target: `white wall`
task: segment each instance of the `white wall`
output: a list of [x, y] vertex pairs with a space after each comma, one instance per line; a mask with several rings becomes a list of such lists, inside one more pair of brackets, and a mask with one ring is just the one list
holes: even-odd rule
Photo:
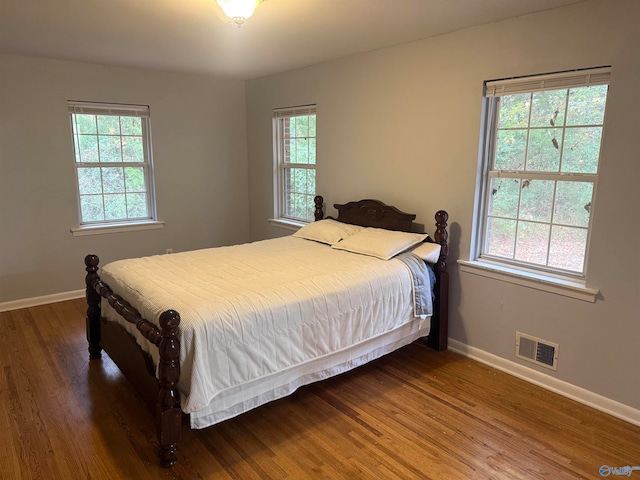
[[[271, 108], [317, 103], [318, 121], [318, 191], [329, 205], [372, 196], [418, 215], [417, 221], [432, 229], [434, 211], [443, 208], [450, 213], [451, 320], [450, 335], [456, 341], [515, 362], [515, 331], [520, 331], [560, 344], [558, 372], [537, 369], [544, 373], [635, 409], [640, 409], [640, 320], [639, 193], [640, 171], [638, 155], [640, 88], [640, 2], [633, 0], [590, 0], [583, 3], [254, 80], [247, 84], [247, 108], [251, 233], [254, 240], [284, 234], [265, 220], [273, 215]], [[469, 259], [480, 132], [482, 85], [485, 80], [604, 65], [613, 65], [608, 104], [588, 272], [588, 286], [601, 289], [601, 298], [594, 304], [457, 271], [456, 259]]]
[[[4, 55], [0, 55], [0, 303], [84, 288], [83, 257], [88, 253], [98, 253], [103, 263], [119, 258], [164, 253], [168, 247], [178, 251], [247, 241], [249, 235], [244, 82], [200, 76]], [[165, 229], [81, 237], [73, 237], [69, 229], [78, 225], [77, 202], [71, 141], [66, 102], [70, 100], [143, 104], [150, 105], [158, 217], [166, 222]]]

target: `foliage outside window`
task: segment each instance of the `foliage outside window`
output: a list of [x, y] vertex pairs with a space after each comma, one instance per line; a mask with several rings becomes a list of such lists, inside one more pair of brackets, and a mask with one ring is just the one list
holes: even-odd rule
[[306, 106], [283, 109], [274, 111], [274, 132], [276, 175], [275, 181], [277, 217], [287, 219], [307, 222], [314, 220], [314, 204], [313, 200], [316, 194], [316, 113], [315, 106]]
[[488, 113], [483, 191], [484, 201], [482, 215], [479, 256], [486, 260], [568, 276], [584, 276], [598, 174], [609, 74], [608, 68], [486, 83]]
[[94, 225], [120, 223], [132, 223], [153, 220], [155, 216], [153, 201], [149, 121], [149, 109], [145, 106], [139, 106], [69, 102], [69, 111], [72, 130], [74, 153], [74, 162], [76, 171], [81, 225]]

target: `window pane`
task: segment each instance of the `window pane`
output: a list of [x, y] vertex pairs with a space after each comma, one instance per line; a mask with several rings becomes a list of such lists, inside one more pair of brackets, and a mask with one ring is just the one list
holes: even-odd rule
[[309, 118], [309, 136], [312, 137], [316, 137], [316, 115], [310, 115]]
[[104, 193], [124, 193], [124, 173], [122, 167], [112, 167], [107, 168], [102, 168], [102, 179], [103, 189]]
[[314, 138], [310, 138], [309, 141], [309, 155], [308, 159], [310, 164], [316, 164], [316, 139]]
[[520, 170], [524, 168], [527, 135], [527, 130], [499, 130], [497, 136], [497, 142], [495, 158], [495, 164], [494, 168], [500, 170]]
[[521, 192], [520, 211], [519, 218], [521, 219], [545, 222], [550, 222], [553, 202], [554, 188], [554, 182], [541, 180], [525, 180], [521, 181]]
[[300, 116], [295, 118], [295, 136], [299, 138], [302, 137], [309, 137], [309, 116]]
[[493, 218], [489, 218], [488, 224], [487, 241], [486, 253], [505, 258], [513, 258], [514, 252], [516, 224], [516, 220], [509, 220]]
[[126, 167], [125, 170], [125, 177], [126, 191], [131, 193], [136, 192], [146, 192], [146, 188], [144, 170], [142, 167]]
[[573, 226], [588, 227], [591, 205], [593, 194], [593, 183], [583, 182], [557, 182], [556, 198], [555, 199], [553, 223]]
[[602, 127], [579, 127], [567, 129], [565, 135], [565, 142], [563, 148], [562, 165], [561, 172], [580, 173], [588, 173], [595, 174], [598, 170], [598, 165], [602, 132]]
[[[281, 124], [282, 132], [282, 137], [286, 139], [291, 138], [292, 125], [291, 127], [292, 118], [281, 118], [278, 120]], [[293, 130], [295, 133], [295, 126], [294, 124]]]
[[83, 222], [87, 222], [100, 221], [104, 220], [104, 215], [102, 197], [101, 195], [80, 195], [81, 211], [81, 217]]
[[549, 225], [529, 222], [519, 222], [517, 235], [515, 259], [518, 260], [538, 264], [545, 265], [547, 260], [547, 255], [549, 240]]
[[97, 134], [96, 125], [96, 119], [95, 115], [75, 114], [73, 116], [74, 120], [77, 127], [77, 133], [82, 134]]
[[283, 142], [282, 163], [290, 163], [291, 159], [291, 140], [289, 139], [284, 139]]
[[562, 129], [545, 128], [541, 129], [531, 130], [529, 136], [529, 142], [526, 166], [526, 170], [531, 171], [535, 171], [558, 172], [560, 163], [560, 147], [562, 140]]
[[121, 131], [122, 135], [129, 135], [142, 136], [142, 119], [138, 117], [120, 117]]
[[315, 196], [316, 186], [316, 171], [311, 169], [310, 169], [308, 170], [307, 171], [307, 185], [306, 192], [308, 195]]
[[122, 137], [122, 153], [124, 162], [144, 162], [144, 154], [143, 141], [142, 137], [134, 136], [130, 137]]
[[305, 164], [309, 164], [309, 140], [305, 138], [303, 139], [299, 138], [291, 141], [293, 142], [290, 160], [291, 163]]
[[491, 193], [489, 207], [489, 215], [492, 216], [506, 217], [516, 219], [518, 214], [518, 207], [520, 192], [520, 183], [518, 179], [502, 178], [493, 178], [490, 185]]
[[118, 116], [112, 116], [98, 115], [97, 118], [98, 133], [104, 135], [120, 135], [120, 124]]
[[100, 161], [108, 163], [111, 162], [122, 162], [121, 145], [120, 136], [99, 136], [100, 157]]
[[92, 194], [102, 194], [101, 168], [79, 168], [77, 172], [78, 174], [78, 181], [79, 191], [81, 195]]
[[561, 126], [564, 124], [565, 110], [568, 90], [551, 90], [553, 91], [534, 92], [532, 100], [530, 127], [536, 127]]
[[108, 220], [119, 220], [127, 218], [127, 212], [125, 194], [105, 194], [104, 197], [105, 219]]
[[99, 162], [98, 146], [97, 141], [97, 136], [93, 135], [78, 135], [79, 158], [81, 162]]
[[552, 226], [551, 242], [549, 256], [549, 266], [577, 272], [583, 272], [587, 238], [587, 229], [574, 228], [559, 226]]
[[500, 103], [498, 128], [519, 128], [528, 126], [529, 114], [529, 110], [531, 99], [531, 94], [527, 93], [525, 94], [511, 95], [505, 96], [500, 98]]
[[313, 211], [313, 196], [311, 196], [289, 192], [287, 195], [287, 202], [286, 215], [290, 217], [301, 219], [309, 218], [309, 211]]
[[603, 125], [606, 100], [608, 89], [607, 85], [593, 86], [570, 89], [567, 116], [567, 125]]
[[127, 214], [128, 218], [145, 218], [149, 216], [147, 206], [146, 195], [143, 193], [133, 193], [126, 195], [127, 210]]
[[80, 152], [79, 147], [79, 140], [78, 135], [74, 133], [73, 138], [74, 158], [76, 162], [81, 162]]
[[292, 180], [291, 184], [291, 188], [292, 192], [297, 193], [306, 192], [306, 171], [303, 169], [291, 169]]
[[296, 123], [297, 117], [291, 117], [286, 120], [286, 127], [285, 136], [289, 138], [295, 138], [296, 134]]
[[[293, 193], [298, 193], [313, 194], [315, 191], [315, 171], [302, 168], [290, 168], [285, 171], [287, 190]], [[313, 173], [313, 176], [308, 174]]]

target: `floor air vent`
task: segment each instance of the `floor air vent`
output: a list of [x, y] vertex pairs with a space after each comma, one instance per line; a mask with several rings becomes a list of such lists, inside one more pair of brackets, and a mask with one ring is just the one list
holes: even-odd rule
[[516, 357], [535, 363], [541, 366], [555, 370], [557, 369], [558, 351], [558, 344], [556, 344], [517, 332], [516, 333]]

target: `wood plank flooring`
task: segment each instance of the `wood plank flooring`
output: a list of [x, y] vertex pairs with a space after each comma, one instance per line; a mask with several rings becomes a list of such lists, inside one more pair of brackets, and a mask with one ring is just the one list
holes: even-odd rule
[[[0, 313], [0, 479], [243, 479], [600, 479], [599, 466], [640, 466], [640, 428], [624, 422], [450, 352], [435, 352], [416, 343], [349, 373], [299, 390], [293, 395], [206, 430], [190, 430], [186, 423], [176, 466], [168, 470], [158, 467], [153, 417], [108, 357], [89, 362], [84, 330], [85, 303], [80, 300]], [[640, 471], [632, 471], [631, 478], [640, 478]]]

